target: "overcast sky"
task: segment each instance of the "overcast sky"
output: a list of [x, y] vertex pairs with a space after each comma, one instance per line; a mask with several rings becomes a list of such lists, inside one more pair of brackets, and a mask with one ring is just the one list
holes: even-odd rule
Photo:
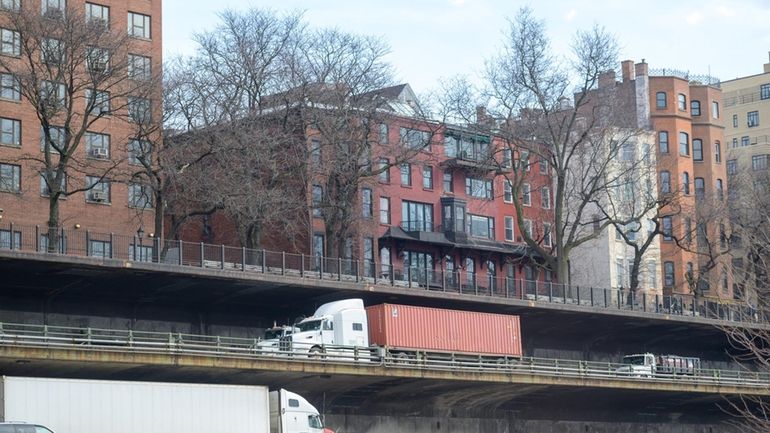
[[217, 13], [227, 8], [238, 10], [252, 7], [269, 8], [279, 12], [296, 10], [305, 11], [306, 22], [313, 27], [336, 27], [345, 31], [382, 37], [391, 48], [390, 61], [395, 67], [399, 82], [409, 82], [418, 93], [432, 89], [438, 79], [459, 74], [478, 76], [485, 60], [499, 48], [507, 25], [506, 18], [514, 15], [521, 6], [530, 5], [537, 17], [544, 19], [555, 50], [565, 54], [576, 30], [589, 28], [596, 22], [617, 36], [621, 46], [621, 59], [646, 60], [652, 68], [674, 68], [698, 74], [710, 74], [723, 80], [760, 73], [770, 50], [770, 0], [543, 0], [534, 2], [503, 0], [164, 0], [164, 53], [167, 59], [173, 55], [193, 53], [195, 47], [190, 35], [214, 27], [218, 21]]

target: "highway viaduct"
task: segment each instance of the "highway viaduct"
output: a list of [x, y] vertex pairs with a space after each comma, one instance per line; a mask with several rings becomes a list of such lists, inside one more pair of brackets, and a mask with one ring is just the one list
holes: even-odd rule
[[[694, 317], [684, 317], [521, 300], [445, 293], [409, 288], [212, 269], [170, 267], [163, 265], [66, 256], [52, 256], [0, 251], [0, 321], [7, 322], [248, 337], [255, 337], [274, 321], [287, 322], [325, 302], [346, 297], [362, 297], [367, 304], [387, 302], [520, 314], [526, 356], [617, 362], [623, 353], [646, 351], [701, 356], [710, 368], [740, 368], [731, 361], [731, 350], [718, 321]], [[525, 431], [593, 432], [626, 431], [717, 432], [734, 431], [723, 423], [731, 418], [720, 409], [736, 390], [663, 389], [640, 386], [606, 386], [592, 382], [519, 382], [385, 374], [366, 376], [307, 367], [298, 370], [232, 365], [185, 363], [177, 356], [150, 362], [144, 358], [122, 358], [113, 353], [105, 359], [104, 352], [66, 351], [48, 348], [17, 348], [3, 346], [0, 364], [2, 374], [262, 384], [282, 386], [305, 394], [328, 415], [328, 423], [342, 432], [502, 432]], [[767, 325], [740, 324], [762, 328]]]

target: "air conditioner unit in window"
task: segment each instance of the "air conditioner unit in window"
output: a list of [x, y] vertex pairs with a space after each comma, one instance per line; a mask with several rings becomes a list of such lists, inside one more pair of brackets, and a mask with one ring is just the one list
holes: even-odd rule
[[92, 156], [96, 158], [104, 159], [108, 158], [108, 151], [106, 148], [96, 147], [91, 149], [91, 156]]
[[106, 201], [107, 197], [106, 193], [101, 191], [91, 191], [89, 195], [89, 199], [92, 201], [97, 202], [102, 202]]

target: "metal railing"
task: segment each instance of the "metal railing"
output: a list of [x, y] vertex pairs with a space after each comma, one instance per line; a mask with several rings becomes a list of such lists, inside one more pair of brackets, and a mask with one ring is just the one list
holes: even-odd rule
[[718, 321], [748, 323], [770, 323], [770, 312], [729, 300], [678, 294], [669, 296], [651, 295], [641, 289], [636, 291], [577, 286], [524, 278], [513, 278], [464, 270], [438, 270], [355, 260], [199, 243], [90, 232], [82, 230], [60, 230], [53, 245], [48, 242], [49, 235], [44, 227], [11, 225], [0, 226], [0, 249], [47, 254], [58, 254], [155, 263], [170, 267], [191, 267], [268, 274], [272, 276], [301, 278], [392, 286], [425, 291], [452, 293], [471, 296], [515, 299], [546, 304], [559, 304], [609, 310], [638, 312], [653, 315], [669, 315], [701, 318]]
[[719, 78], [706, 74], [693, 74], [688, 71], [666, 68], [654, 68], [649, 70], [648, 75], [652, 77], [657, 76], [668, 76], [681, 78], [686, 80], [693, 85], [706, 85], [721, 88], [721, 81]]
[[560, 377], [572, 377], [634, 381], [672, 382], [696, 385], [711, 385], [744, 387], [748, 390], [755, 389], [767, 394], [770, 383], [770, 373], [740, 370], [694, 369], [687, 374], [656, 373], [644, 374], [621, 371], [625, 364], [562, 359], [457, 353], [435, 353], [376, 347], [322, 346], [323, 352], [311, 352], [302, 348], [293, 352], [259, 347], [259, 339], [173, 333], [169, 333], [4, 323], [0, 322], [0, 346], [120, 352], [202, 356], [274, 360], [279, 356], [282, 362], [299, 362], [366, 365], [434, 371], [446, 370]]
[[729, 97], [724, 98], [725, 107], [729, 107], [737, 105], [756, 102], [768, 99], [770, 98], [763, 98], [761, 91], [755, 91], [757, 92], [745, 93], [740, 95]]

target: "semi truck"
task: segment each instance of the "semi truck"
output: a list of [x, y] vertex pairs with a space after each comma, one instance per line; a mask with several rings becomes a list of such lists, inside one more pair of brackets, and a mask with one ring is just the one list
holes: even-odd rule
[[0, 422], [6, 421], [23, 422], [45, 426], [55, 433], [318, 433], [334, 433], [324, 427], [318, 411], [301, 396], [282, 389], [270, 392], [266, 386], [225, 385], [39, 378], [3, 376], [0, 380]]
[[257, 348], [263, 352], [273, 352], [279, 350], [279, 343], [281, 338], [290, 335], [298, 329], [296, 327], [287, 325], [274, 325], [274, 326], [265, 330], [263, 338], [257, 343]]
[[647, 377], [652, 377], [659, 374], [676, 375], [697, 375], [701, 367], [701, 362], [699, 358], [674, 355], [657, 355], [650, 353], [643, 353], [624, 356], [621, 363], [622, 364], [616, 371], [619, 373], [632, 376]]
[[346, 299], [321, 305], [312, 316], [304, 319], [296, 324], [297, 331], [281, 339], [280, 347], [282, 351], [318, 356], [329, 354], [344, 357], [351, 356], [363, 361], [382, 358], [388, 352], [397, 359], [462, 359], [506, 361], [520, 359], [522, 355], [520, 323], [518, 316], [391, 304], [382, 304], [365, 307], [362, 299]]

